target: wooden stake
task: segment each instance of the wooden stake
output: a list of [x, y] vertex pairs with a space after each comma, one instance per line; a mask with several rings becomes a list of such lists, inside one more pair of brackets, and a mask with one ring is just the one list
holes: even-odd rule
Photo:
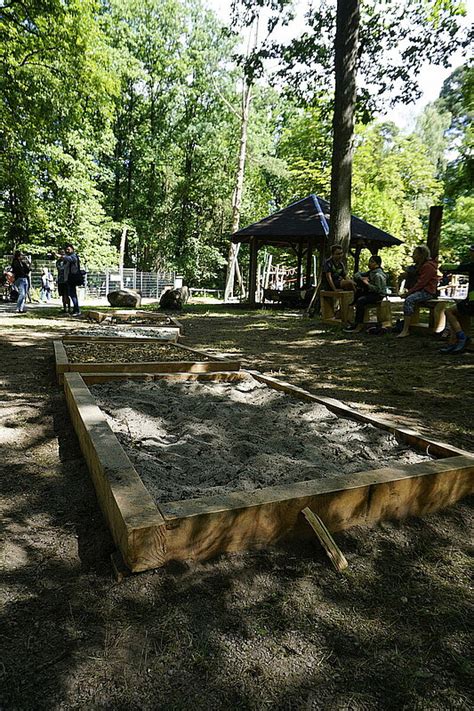
[[302, 513], [314, 531], [325, 550], [336, 571], [340, 572], [348, 567], [348, 562], [335, 542], [328, 530], [319, 516], [313, 512], [310, 508], [307, 507], [302, 510]]

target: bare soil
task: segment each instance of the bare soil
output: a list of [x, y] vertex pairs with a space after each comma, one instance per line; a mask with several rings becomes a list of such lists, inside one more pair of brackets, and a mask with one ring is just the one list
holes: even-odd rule
[[[2, 601], [0, 681], [0, 709], [313, 709], [317, 710], [414, 709], [472, 709], [470, 648], [473, 599], [469, 585], [472, 566], [472, 508], [466, 500], [436, 515], [368, 528], [356, 528], [335, 537], [350, 564], [344, 574], [334, 572], [317, 544], [225, 556], [206, 563], [187, 563], [134, 576], [119, 584], [113, 579], [109, 558], [114, 547], [103, 521], [61, 392], [55, 383], [51, 340], [71, 328], [69, 321], [36, 319], [33, 312], [22, 318], [0, 315], [2, 416], [0, 431], [2, 446]], [[216, 309], [183, 316], [187, 345], [242, 356], [245, 364], [368, 410], [387, 413], [436, 438], [472, 451], [473, 354], [443, 359], [434, 340], [421, 336], [397, 341], [392, 337], [349, 336], [282, 313], [232, 313]]]

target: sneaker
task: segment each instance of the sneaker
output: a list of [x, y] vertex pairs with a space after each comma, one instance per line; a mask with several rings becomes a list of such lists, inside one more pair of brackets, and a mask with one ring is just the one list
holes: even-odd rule
[[357, 327], [355, 324], [351, 324], [347, 326], [343, 329], [344, 331], [345, 332], [353, 332], [356, 328]]
[[72, 315], [72, 317], [79, 317], [81, 316], [81, 312], [73, 312]]
[[465, 338], [459, 340], [455, 345], [451, 353], [454, 354], [462, 353], [470, 342], [470, 338], [469, 337], [465, 337]]
[[457, 344], [451, 344], [449, 345], [444, 347], [440, 349], [439, 350], [440, 353], [444, 354], [448, 354], [453, 352]]

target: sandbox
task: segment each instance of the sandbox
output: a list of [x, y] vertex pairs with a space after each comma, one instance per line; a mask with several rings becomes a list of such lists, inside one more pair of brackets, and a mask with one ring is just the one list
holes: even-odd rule
[[[352, 526], [429, 513], [452, 503], [473, 491], [474, 455], [422, 436], [383, 419], [358, 412], [331, 398], [323, 398], [251, 370], [230, 372], [184, 373], [155, 373], [151, 377], [163, 383], [122, 383], [123, 400], [104, 402], [114, 388], [108, 384], [97, 390], [97, 396], [111, 412], [102, 412], [86, 383], [96, 382], [94, 374], [64, 373], [64, 384], [69, 410], [94, 482], [100, 504], [125, 563], [134, 572], [158, 567], [172, 560], [205, 559], [220, 553], [268, 545], [288, 538], [312, 535], [300, 512], [307, 506], [321, 517], [330, 531], [339, 531]], [[155, 459], [154, 470], [140, 476], [107, 420], [113, 415], [117, 433], [143, 471], [132, 449]], [[244, 409], [231, 415], [240, 433], [237, 443], [226, 436], [228, 422], [223, 412], [237, 405]], [[267, 451], [255, 422], [262, 419], [264, 433], [274, 441]], [[280, 430], [292, 411], [298, 432]], [[178, 439], [187, 439], [191, 445], [187, 459], [176, 446]], [[218, 383], [221, 390], [213, 394], [200, 385]], [[231, 462], [240, 467], [229, 489]], [[179, 392], [185, 403], [172, 419]], [[245, 402], [245, 392], [258, 395], [260, 402]], [[305, 444], [308, 448], [297, 453], [287, 446], [291, 438], [297, 449]], [[258, 457], [260, 473], [255, 480], [253, 476]], [[150, 397], [155, 388], [162, 393], [159, 399]], [[133, 411], [145, 417], [134, 422]], [[278, 390], [291, 396], [279, 399]], [[281, 460], [286, 460], [286, 467], [279, 471]], [[358, 448], [360, 456], [354, 457], [351, 451]], [[215, 462], [218, 450], [222, 459]]]
[[99, 310], [90, 310], [85, 314], [88, 320], [101, 324], [105, 322], [127, 325], [129, 324], [134, 327], [147, 327], [151, 326], [158, 327], [174, 327], [181, 331], [182, 325], [178, 320], [171, 316], [164, 314], [144, 310], [108, 308]]
[[75, 337], [71, 336], [60, 341], [53, 341], [58, 382], [62, 383], [64, 372], [95, 373], [95, 382], [114, 379], [121, 380], [160, 372], [212, 372], [224, 370], [240, 370], [240, 361], [231, 359], [190, 348], [184, 345], [151, 338], [99, 338]]

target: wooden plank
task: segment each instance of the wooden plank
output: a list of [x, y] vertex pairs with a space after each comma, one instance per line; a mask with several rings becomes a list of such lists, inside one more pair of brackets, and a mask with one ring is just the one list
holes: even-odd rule
[[224, 552], [230, 552], [276, 544], [283, 539], [308, 538], [309, 532], [302, 523], [300, 513], [307, 506], [324, 520], [329, 531], [336, 532], [358, 525], [372, 524], [379, 521], [429, 513], [445, 507], [474, 491], [474, 458], [458, 457], [409, 466], [388, 468], [345, 477], [296, 483], [286, 487], [272, 487], [249, 493], [240, 492], [219, 497], [165, 503], [159, 504], [167, 526], [167, 560], [182, 560], [188, 558], [204, 560]]
[[[178, 329], [166, 327], [166, 331], [170, 331], [170, 339], [147, 337], [123, 337], [101, 336], [93, 335], [95, 334], [78, 336], [72, 335], [64, 335], [62, 338], [62, 342], [66, 344], [71, 344], [90, 343], [92, 342], [120, 344], [124, 343], [129, 344], [137, 344], [150, 343], [163, 344], [178, 338], [179, 334]], [[172, 345], [178, 345], [174, 341]]]
[[61, 341], [57, 340], [53, 340], [53, 345], [55, 360], [55, 366], [58, 383], [62, 385], [63, 379], [63, 374], [69, 370], [69, 363], [66, 351]]
[[199, 362], [171, 361], [153, 361], [151, 362], [129, 362], [125, 363], [113, 362], [104, 362], [70, 363], [68, 368], [70, 372], [78, 372], [82, 373], [99, 372], [104, 373], [109, 372], [113, 373], [120, 369], [125, 370], [129, 373], [138, 372], [147, 373], [170, 372], [211, 372], [233, 370], [240, 370], [240, 361], [203, 361]]
[[158, 508], [143, 484], [80, 375], [76, 373], [66, 373], [64, 379], [64, 390], [70, 414], [95, 487], [98, 501], [113, 537], [121, 552], [127, 566], [134, 572], [160, 566], [165, 562], [165, 541], [166, 533], [163, 518]]
[[97, 383], [131, 380], [139, 381], [140, 380], [167, 380], [179, 382], [189, 381], [228, 382], [240, 382], [246, 378], [241, 371], [215, 371], [206, 373], [189, 373], [171, 372], [156, 373], [136, 372], [132, 373], [128, 372], [88, 373], [82, 373], [81, 376], [86, 384], [99, 384]]
[[324, 548], [328, 556], [336, 571], [340, 572], [348, 567], [348, 562], [324, 524], [320, 517], [313, 513], [310, 508], [307, 507], [302, 510], [302, 513], [316, 534], [321, 544]]

